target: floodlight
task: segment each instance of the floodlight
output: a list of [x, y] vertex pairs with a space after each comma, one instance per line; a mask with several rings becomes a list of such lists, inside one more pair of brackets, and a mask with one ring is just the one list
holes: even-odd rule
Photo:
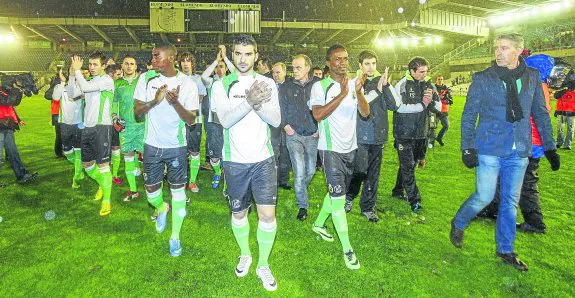
[[409, 42], [410, 41], [406, 38], [401, 38], [400, 40], [400, 44], [403, 46], [407, 46]]
[[418, 43], [418, 39], [416, 38], [412, 38], [410, 42], [412, 46], [413, 45], [417, 45]]
[[428, 1], [426, 0], [419, 0], [419, 3], [423, 5], [424, 4]]
[[441, 43], [443, 39], [441, 36], [435, 36], [434, 38], [434, 42], [437, 43]]
[[16, 39], [14, 35], [13, 34], [9, 34], [4, 37], [4, 41], [7, 43], [11, 43], [15, 42]]
[[402, 14], [404, 12], [404, 8], [403, 7], [399, 7], [397, 11], [398, 11], [398, 13]]
[[571, 8], [573, 5], [571, 1], [569, 0], [564, 0], [563, 2], [563, 6], [566, 8]]
[[384, 42], [383, 39], [379, 38], [376, 38], [375, 40], [375, 44], [380, 47], [384, 46]]
[[415, 27], [416, 25], [415, 21], [412, 21], [410, 25], [412, 26], [410, 27]]
[[424, 42], [426, 45], [430, 45], [434, 42], [433, 41], [432, 37], [425, 37], [424, 40]]
[[386, 46], [391, 47], [393, 47], [395, 43], [395, 40], [392, 38], [387, 38], [385, 42]]

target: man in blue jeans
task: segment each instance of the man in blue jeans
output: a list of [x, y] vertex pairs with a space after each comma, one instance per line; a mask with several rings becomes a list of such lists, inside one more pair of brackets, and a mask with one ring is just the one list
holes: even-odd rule
[[532, 148], [530, 117], [539, 129], [545, 155], [551, 164], [552, 170], [559, 170], [560, 161], [553, 138], [549, 114], [546, 107], [538, 70], [526, 66], [520, 55], [524, 48], [524, 39], [520, 34], [512, 33], [497, 36], [495, 43], [495, 62], [485, 70], [474, 74], [461, 120], [462, 142], [461, 146], [463, 163], [469, 168], [477, 167], [476, 174], [476, 190], [459, 209], [451, 223], [450, 239], [453, 245], [459, 248], [463, 247], [463, 236], [464, 230], [478, 213], [494, 199], [498, 176], [500, 180], [500, 203], [496, 228], [496, 255], [506, 263], [521, 271], [528, 271], [527, 265], [518, 259], [514, 249], [514, 243], [516, 232], [516, 209], [526, 168]]
[[308, 200], [308, 195], [307, 188], [315, 172], [316, 166], [318, 139], [317, 123], [309, 109], [309, 102], [313, 84], [321, 79], [314, 76], [310, 76], [310, 70], [312, 65], [309, 57], [305, 55], [298, 55], [293, 58], [292, 64], [294, 74], [294, 78], [287, 78], [279, 90], [279, 99], [281, 107], [282, 119], [281, 126], [286, 134], [286, 145], [290, 155], [294, 176], [294, 185], [296, 194], [297, 204], [299, 210], [297, 218], [302, 221], [307, 218]]

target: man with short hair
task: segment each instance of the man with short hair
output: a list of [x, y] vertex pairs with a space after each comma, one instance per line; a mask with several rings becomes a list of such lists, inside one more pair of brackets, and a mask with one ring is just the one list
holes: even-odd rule
[[282, 119], [281, 125], [286, 135], [286, 144], [290, 157], [292, 165], [296, 198], [299, 211], [296, 218], [303, 221], [307, 218], [307, 210], [309, 206], [308, 187], [315, 172], [317, 153], [318, 139], [317, 122], [314, 118], [309, 108], [309, 101], [311, 97], [311, 90], [313, 85], [321, 79], [314, 76], [310, 77], [311, 60], [308, 56], [301, 54], [294, 57], [292, 61], [293, 73], [293, 78], [287, 78], [279, 91], [279, 99], [281, 107]]
[[59, 107], [59, 113], [58, 122], [60, 126], [62, 145], [62, 150], [64, 155], [69, 162], [74, 165], [74, 175], [72, 179], [72, 188], [76, 189], [81, 186], [77, 183], [84, 178], [81, 156], [81, 131], [79, 127], [82, 121], [82, 116], [83, 100], [76, 100], [68, 97], [68, 92], [69, 86], [67, 76], [63, 74], [62, 69], [58, 71], [59, 84], [54, 87], [52, 98], [60, 102]]
[[[207, 96], [204, 97], [202, 109], [202, 113], [206, 120], [205, 124], [206, 140], [206, 154], [209, 158], [209, 164], [214, 171], [214, 175], [212, 181], [212, 188], [218, 188], [223, 174], [221, 166], [222, 152], [223, 144], [224, 140], [223, 135], [223, 128], [214, 112], [213, 106], [211, 99], [212, 87], [214, 82], [223, 79], [226, 75], [229, 68], [231, 72], [236, 69], [233, 64], [226, 55], [226, 47], [220, 44], [217, 51], [216, 58], [201, 75], [202, 81], [207, 89]], [[226, 189], [224, 180], [223, 194], [225, 199], [227, 199]]]
[[192, 192], [196, 193], [200, 190], [196, 183], [197, 176], [200, 168], [200, 150], [202, 135], [202, 130], [203, 118], [201, 113], [202, 103], [203, 99], [207, 92], [200, 75], [194, 73], [196, 61], [195, 56], [189, 52], [185, 52], [179, 55], [179, 64], [180, 70], [194, 81], [198, 90], [199, 98], [199, 109], [196, 113], [196, 119], [194, 124], [186, 126], [187, 132], [186, 136], [187, 140], [187, 144], [189, 164], [189, 176], [188, 187]]
[[221, 80], [214, 82], [211, 95], [212, 105], [224, 130], [223, 162], [232, 213], [231, 221], [233, 233], [241, 251], [238, 264], [235, 270], [237, 277], [243, 277], [248, 273], [252, 260], [249, 244], [249, 233], [248, 210], [251, 204], [251, 196], [255, 201], [259, 220], [257, 234], [259, 249], [259, 258], [256, 273], [267, 291], [276, 291], [277, 284], [269, 267], [268, 259], [274, 242], [277, 228], [275, 212], [277, 188], [275, 162], [269, 134], [269, 126], [278, 127], [281, 120], [277, 89], [273, 80], [253, 72], [254, 63], [258, 57], [257, 44], [251, 35], [239, 35], [233, 42], [233, 59], [236, 71]]
[[195, 122], [195, 111], [199, 109], [199, 103], [197, 87], [190, 78], [175, 68], [176, 63], [177, 51], [173, 44], [167, 43], [155, 46], [152, 52], [152, 64], [154, 69], [147, 72], [139, 78], [134, 94], [135, 105], [134, 112], [137, 117], [145, 116], [144, 167], [144, 180], [148, 202], [157, 209], [156, 227], [157, 233], [162, 233], [166, 226], [166, 218], [170, 206], [164, 202], [162, 194], [162, 187], [165, 169], [167, 169], [167, 180], [169, 184], [172, 197], [172, 232], [169, 242], [169, 251], [171, 256], [176, 257], [181, 255], [183, 250], [180, 241], [180, 232], [186, 212], [186, 198], [185, 189], [187, 178], [186, 124], [191, 124]]
[[450, 241], [458, 248], [463, 247], [464, 230], [480, 211], [493, 200], [498, 177], [500, 181], [500, 202], [496, 228], [496, 255], [506, 263], [521, 271], [528, 271], [528, 265], [518, 259], [514, 249], [514, 242], [516, 234], [516, 210], [529, 157], [532, 151], [531, 116], [541, 137], [544, 154], [551, 163], [552, 170], [559, 170], [560, 160], [552, 134], [552, 128], [542, 89], [539, 72], [535, 69], [528, 67], [521, 56], [524, 46], [524, 39], [519, 33], [498, 35], [495, 40], [495, 60], [490, 67], [473, 75], [461, 121], [461, 138], [462, 160], [467, 168], [476, 168], [476, 190], [460, 207], [451, 222]]
[[286, 79], [287, 69], [286, 64], [282, 62], [278, 62], [274, 64], [272, 68], [272, 72], [273, 78], [277, 85], [280, 85], [284, 83]]
[[141, 121], [137, 121], [134, 115], [134, 93], [139, 77], [137, 73], [137, 63], [136, 58], [130, 55], [123, 56], [121, 67], [123, 74], [122, 78], [115, 81], [115, 95], [114, 97], [116, 118], [113, 116], [115, 128], [119, 131], [119, 139], [121, 152], [124, 156], [125, 172], [128, 183], [129, 189], [122, 201], [127, 202], [139, 198], [139, 193], [137, 192], [136, 173], [138, 166], [138, 160], [135, 156], [135, 152], [144, 152], [144, 123]]
[[[361, 212], [370, 222], [378, 222], [379, 218], [376, 213], [376, 202], [383, 151], [388, 138], [388, 109], [395, 110], [394, 90], [388, 82], [388, 68], [382, 76], [377, 70], [377, 55], [372, 50], [364, 50], [359, 55], [359, 69], [356, 77], [367, 75], [363, 90], [371, 111], [367, 118], [357, 117], [357, 139], [358, 147], [355, 154], [353, 174], [346, 195], [345, 212], [351, 212], [354, 198], [358, 195], [363, 182], [360, 204]], [[390, 101], [393, 105], [388, 108], [386, 102]]]
[[323, 79], [323, 70], [319, 67], [317, 66], [313, 68], [313, 76], [314, 76], [320, 79]]
[[69, 84], [76, 87], [72, 96], [70, 97], [75, 98], [83, 95], [85, 103], [84, 116], [84, 124], [85, 128], [82, 130], [81, 145], [83, 166], [88, 176], [97, 181], [99, 185], [99, 189], [95, 197], [96, 200], [102, 200], [100, 212], [100, 216], [108, 216], [111, 212], [111, 205], [110, 201], [112, 182], [112, 175], [110, 171], [110, 153], [112, 126], [111, 111], [111, 107], [114, 95], [114, 81], [104, 72], [104, 66], [105, 56], [99, 52], [95, 52], [89, 56], [89, 71], [91, 76], [89, 81], [85, 79], [81, 71], [83, 60], [80, 56], [73, 56], [71, 66], [74, 71], [74, 76], [71, 76]]
[[[272, 144], [274, 151], [274, 155], [276, 159], [276, 163], [278, 170], [278, 187], [288, 190], [292, 189], [289, 183], [291, 164], [289, 152], [286, 146], [286, 133], [279, 127], [277, 128], [270, 128]], [[280, 88], [286, 80], [286, 65], [282, 62], [276, 62], [272, 68], [272, 74], [277, 87]], [[280, 106], [281, 104], [281, 97], [280, 99]]]
[[255, 68], [256, 72], [262, 75], [273, 79], [273, 75], [271, 71], [272, 69], [272, 63], [270, 59], [266, 57], [260, 57], [256, 62], [256, 66]]
[[[121, 157], [120, 140], [118, 127], [120, 127], [116, 125], [118, 119], [117, 110], [117, 101], [114, 101], [111, 108], [112, 112], [112, 121], [114, 128], [111, 133], [111, 153], [112, 175], [112, 180], [113, 184], [119, 185], [124, 182], [119, 178], [118, 173], [121, 161]], [[122, 71], [121, 66], [115, 64], [114, 60], [110, 57], [105, 67], [106, 74], [112, 78], [115, 83], [122, 76]]]
[[[417, 111], [411, 111], [407, 112], [397, 109], [393, 115], [393, 128], [394, 142], [398, 153], [399, 163], [395, 187], [392, 191], [392, 196], [406, 199], [410, 205], [412, 211], [417, 212], [421, 211], [421, 196], [415, 180], [415, 166], [418, 161], [424, 159], [425, 155], [427, 135], [428, 131], [427, 123], [427, 119], [429, 111], [438, 113], [441, 107], [441, 103], [437, 94], [427, 75], [428, 67], [428, 61], [421, 57], [415, 57], [408, 64], [408, 69], [405, 76], [395, 85], [395, 92], [400, 96], [402, 104], [411, 105], [421, 105], [424, 109]], [[406, 192], [406, 197], [402, 196], [404, 188]]]
[[319, 214], [315, 222], [312, 226], [313, 231], [320, 235], [325, 241], [334, 242], [333, 236], [327, 232], [324, 221], [331, 215], [343, 249], [343, 256], [346, 266], [350, 269], [355, 270], [360, 268], [360, 264], [350, 243], [346, 215], [344, 208], [346, 195], [353, 172], [353, 163], [355, 152], [357, 148], [356, 128], [358, 112], [363, 117], [367, 117], [370, 112], [370, 108], [363, 94], [363, 85], [366, 79], [365, 74], [357, 78], [349, 79], [347, 74], [348, 70], [348, 51], [341, 45], [336, 44], [327, 49], [326, 63], [330, 71], [330, 77], [314, 84], [311, 93], [310, 104], [313, 116], [319, 123], [319, 138], [318, 147], [323, 162], [328, 190]]

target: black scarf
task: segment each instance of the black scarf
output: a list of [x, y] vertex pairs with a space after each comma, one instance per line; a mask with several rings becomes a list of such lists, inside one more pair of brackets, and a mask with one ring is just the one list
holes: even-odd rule
[[519, 99], [519, 91], [517, 88], [516, 80], [522, 78], [527, 66], [523, 58], [520, 56], [518, 68], [512, 69], [508, 69], [507, 67], [503, 67], [497, 66], [496, 62], [494, 61], [491, 66], [497, 74], [500, 80], [504, 82], [506, 86], [507, 97], [506, 114], [506, 120], [511, 123], [521, 120], [524, 117]]

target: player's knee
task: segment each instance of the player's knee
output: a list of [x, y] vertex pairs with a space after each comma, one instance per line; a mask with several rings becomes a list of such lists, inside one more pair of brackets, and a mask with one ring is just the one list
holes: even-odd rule
[[236, 212], [232, 213], [232, 216], [234, 219], [239, 221], [245, 219], [243, 218], [247, 218], [247, 210], [239, 212]]
[[151, 185], [145, 185], [145, 188], [148, 193], [153, 193], [160, 189], [162, 185], [161, 183], [157, 183], [159, 184]]

